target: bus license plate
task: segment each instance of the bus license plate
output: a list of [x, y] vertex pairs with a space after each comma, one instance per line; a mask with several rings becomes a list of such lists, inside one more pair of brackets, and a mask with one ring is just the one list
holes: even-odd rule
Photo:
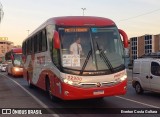
[[95, 95], [97, 95], [104, 94], [104, 90], [97, 90], [92, 93]]

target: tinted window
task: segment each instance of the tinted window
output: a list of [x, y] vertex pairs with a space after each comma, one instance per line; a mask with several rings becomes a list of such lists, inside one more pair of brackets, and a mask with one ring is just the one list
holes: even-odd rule
[[22, 46], [22, 50], [24, 55], [26, 55], [26, 42], [24, 42]]
[[38, 40], [39, 48], [39, 52], [43, 51], [42, 50], [42, 43], [43, 45], [42, 40], [42, 33], [41, 31], [38, 35]]
[[38, 47], [37, 40], [37, 36], [38, 35], [34, 36], [34, 50], [35, 54], [37, 51], [37, 45]]
[[35, 47], [34, 42], [34, 38], [32, 36], [31, 41], [31, 45], [32, 51], [34, 54], [34, 45]]
[[28, 39], [27, 44], [27, 54], [30, 54], [31, 52], [31, 39]]
[[47, 44], [46, 31], [44, 29], [42, 32], [42, 51], [46, 51], [47, 49]]
[[151, 65], [151, 72], [153, 75], [160, 76], [160, 65], [156, 62], [152, 62]]

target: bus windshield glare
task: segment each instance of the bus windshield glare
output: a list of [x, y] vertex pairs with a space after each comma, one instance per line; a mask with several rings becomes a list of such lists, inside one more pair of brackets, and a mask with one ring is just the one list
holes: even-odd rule
[[58, 29], [60, 35], [61, 45], [61, 52], [60, 50], [62, 65], [63, 69], [77, 72], [77, 74], [80, 73], [90, 72], [101, 71], [108, 71], [112, 72], [112, 73], [118, 69], [119, 71], [124, 69], [124, 57], [123, 59], [124, 54], [122, 42], [118, 31], [117, 27], [113, 26], [114, 27], [63, 27], [65, 28], [61, 27]]
[[15, 66], [22, 66], [22, 54], [14, 54], [14, 58], [13, 63]]

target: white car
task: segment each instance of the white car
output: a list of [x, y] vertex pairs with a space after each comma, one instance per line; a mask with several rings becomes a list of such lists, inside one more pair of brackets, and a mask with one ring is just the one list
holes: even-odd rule
[[5, 72], [7, 67], [7, 64], [2, 64], [1, 69], [1, 71]]
[[147, 91], [159, 92], [160, 94], [160, 59], [152, 58], [140, 58], [142, 59], [138, 59], [134, 60], [132, 80], [132, 85], [135, 89], [137, 94], [140, 94], [144, 92], [142, 91], [149, 90]]

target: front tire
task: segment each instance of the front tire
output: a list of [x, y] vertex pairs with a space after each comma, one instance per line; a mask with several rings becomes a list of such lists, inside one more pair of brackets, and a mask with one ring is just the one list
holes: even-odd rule
[[28, 84], [29, 88], [33, 88], [34, 87], [32, 83], [31, 85], [31, 81], [32, 80], [28, 79]]
[[29, 74], [27, 72], [27, 79], [29, 88], [33, 88], [34, 87], [32, 83], [31, 85], [31, 79], [29, 78]]
[[56, 97], [52, 94], [50, 82], [48, 77], [46, 80], [46, 92], [51, 101], [57, 102], [58, 100], [59, 102], [59, 98]]
[[140, 83], [137, 82], [135, 85], [135, 90], [137, 94], [142, 94], [143, 93], [143, 89], [140, 84]]

